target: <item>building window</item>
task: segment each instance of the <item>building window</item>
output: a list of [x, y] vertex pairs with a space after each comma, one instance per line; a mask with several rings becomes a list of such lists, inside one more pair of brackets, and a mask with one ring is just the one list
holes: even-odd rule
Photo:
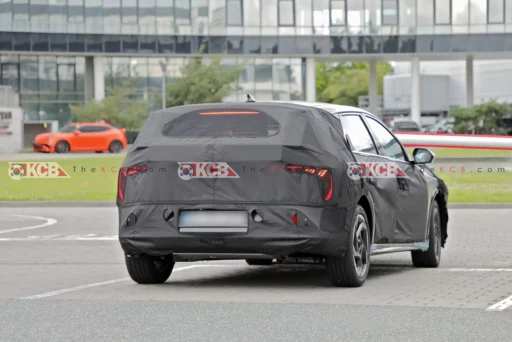
[[125, 24], [130, 24], [137, 23], [137, 0], [122, 0], [121, 8], [122, 18], [122, 23]]
[[[487, 19], [488, 23], [495, 24], [503, 24], [505, 21], [505, 0], [487, 0], [488, 2], [488, 14]], [[510, 2], [508, 5], [510, 6]]]
[[30, 20], [29, 14], [30, 12], [29, 5], [29, 1], [27, 0], [13, 0], [12, 6], [13, 16], [13, 20], [16, 21], [24, 22], [28, 23]]
[[506, 12], [505, 10], [506, 23], [512, 23], [512, 0], [506, 0]]
[[278, 0], [278, 25], [281, 26], [294, 26], [295, 24], [295, 7], [294, 0]]
[[68, 3], [68, 21], [71, 22], [84, 22], [84, 1], [82, 0], [69, 0]]
[[345, 26], [346, 24], [346, 1], [344, 0], [331, 0], [330, 3], [330, 26]]
[[190, 0], [175, 0], [174, 9], [175, 7], [175, 13], [174, 11], [176, 24], [181, 25], [190, 25], [191, 19], [191, 7]]
[[435, 5], [435, 24], [438, 25], [450, 25], [451, 23], [451, 0], [435, 0], [434, 7]]
[[382, 24], [385, 25], [398, 25], [398, 0], [382, 0]]
[[227, 26], [243, 26], [243, 15], [242, 0], [227, 0], [226, 14], [227, 22]]

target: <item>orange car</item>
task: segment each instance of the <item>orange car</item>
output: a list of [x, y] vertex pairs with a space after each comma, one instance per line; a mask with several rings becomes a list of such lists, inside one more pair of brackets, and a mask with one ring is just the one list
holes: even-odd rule
[[108, 151], [112, 153], [118, 153], [127, 147], [127, 140], [125, 134], [126, 130], [116, 128], [106, 123], [100, 122], [94, 123], [72, 123], [62, 128], [59, 132], [51, 133], [43, 133], [36, 136], [33, 145], [33, 150], [40, 152], [55, 152], [59, 153], [74, 152], [86, 152], [90, 151], [99, 152]]

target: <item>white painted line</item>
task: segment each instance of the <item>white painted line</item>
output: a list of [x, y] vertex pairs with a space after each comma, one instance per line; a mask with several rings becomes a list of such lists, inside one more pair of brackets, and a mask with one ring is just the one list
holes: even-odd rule
[[439, 271], [443, 271], [445, 270], [449, 272], [512, 272], [512, 268], [448, 268], [446, 269], [440, 268]]
[[[80, 290], [99, 286], [112, 284], [124, 281], [130, 280], [132, 278], [122, 278], [120, 279], [116, 279], [108, 281], [100, 282], [69, 288], [59, 290], [45, 293], [26, 297], [18, 298], [21, 299], [36, 299], [49, 297], [57, 295], [64, 293], [76, 291]], [[172, 273], [190, 269], [194, 268], [207, 267], [229, 267], [234, 265], [190, 265], [192, 266], [187, 266], [179, 268], [174, 269]]]
[[123, 281], [129, 280], [131, 278], [124, 278], [120, 279], [117, 279], [108, 281], [89, 284], [75, 287], [71, 288], [63, 289], [55, 291], [27, 297], [19, 298], [22, 299], [36, 299], [53, 296], [58, 295], [64, 293], [75, 291], [88, 288], [94, 287], [111, 284]]
[[37, 216], [21, 215], [0, 215], [1, 216], [6, 216], [24, 218], [35, 219], [39, 220], [46, 221], [45, 223], [33, 226], [4, 230], [0, 231], [0, 234], [4, 234], [13, 232], [29, 230], [42, 228], [47, 227], [53, 225], [57, 223], [57, 220], [50, 218], [41, 217]]
[[95, 234], [89, 234], [90, 236], [66, 236], [58, 237], [61, 235], [57, 234], [56, 235], [42, 236], [17, 237], [13, 238], [0, 238], [0, 242], [5, 241], [118, 241], [118, 236], [95, 236]]
[[509, 297], [487, 308], [486, 311], [502, 311], [506, 309], [508, 307], [512, 306], [512, 296]]

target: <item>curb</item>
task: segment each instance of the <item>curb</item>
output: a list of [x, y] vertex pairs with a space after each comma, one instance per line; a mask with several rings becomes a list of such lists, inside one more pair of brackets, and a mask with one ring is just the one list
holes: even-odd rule
[[[49, 208], [53, 207], [62, 208], [100, 208], [117, 207], [115, 202], [105, 201], [25, 201], [13, 201], [9, 202], [0, 202], [0, 208], [28, 208], [32, 207], [43, 208]], [[512, 209], [512, 203], [449, 203], [449, 209]]]

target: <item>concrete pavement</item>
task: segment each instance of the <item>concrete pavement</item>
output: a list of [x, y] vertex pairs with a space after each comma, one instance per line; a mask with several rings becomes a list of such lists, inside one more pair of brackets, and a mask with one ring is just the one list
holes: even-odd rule
[[363, 287], [352, 289], [334, 288], [330, 286], [323, 267], [273, 265], [265, 267], [249, 266], [241, 261], [227, 261], [192, 263], [178, 263], [166, 284], [155, 286], [136, 285], [128, 276], [117, 237], [117, 208], [34, 207], [30, 208], [0, 208], [0, 322], [0, 336], [10, 341], [115, 339], [202, 341], [251, 341], [258, 340], [309, 341], [360, 340], [405, 341], [459, 340], [476, 341], [509, 339], [512, 305], [507, 300], [512, 294], [512, 252], [510, 248], [512, 211], [508, 209], [493, 210], [451, 209], [448, 240], [439, 269], [416, 269], [412, 267], [409, 253], [374, 256], [369, 277]]

